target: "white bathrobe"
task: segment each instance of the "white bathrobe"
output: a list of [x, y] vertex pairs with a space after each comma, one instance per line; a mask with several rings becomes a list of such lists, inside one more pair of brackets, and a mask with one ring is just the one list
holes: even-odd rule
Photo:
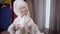
[[[39, 31], [38, 26], [33, 21], [30, 17], [24, 17], [24, 19], [20, 17], [17, 17], [14, 21], [13, 24], [10, 25], [8, 29], [8, 32], [10, 32], [10, 34], [41, 34], [41, 32]], [[16, 31], [14, 30], [15, 29], [14, 27], [16, 24], [21, 24], [22, 29], [16, 30]], [[24, 20], [22, 21], [22, 20]], [[23, 22], [21, 23], [21, 22]]]
[[[14, 13], [18, 16], [14, 21], [9, 27], [7, 31], [11, 34], [42, 34], [39, 30], [38, 26], [34, 23], [32, 19], [30, 17], [29, 12], [28, 10], [27, 15], [24, 15], [22, 19], [20, 12], [19, 14], [19, 12], [18, 8], [20, 7], [17, 7], [21, 5], [24, 6], [28, 9], [27, 3], [22, 0], [20, 1], [21, 0], [16, 0], [14, 3]], [[21, 28], [17, 30], [15, 30], [15, 26], [18, 24], [20, 24]]]

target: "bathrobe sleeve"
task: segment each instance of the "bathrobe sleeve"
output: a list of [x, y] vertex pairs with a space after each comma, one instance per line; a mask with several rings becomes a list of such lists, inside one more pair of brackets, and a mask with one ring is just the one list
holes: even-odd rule
[[15, 28], [16, 18], [13, 23], [9, 26], [7, 31], [11, 34], [15, 34]]
[[11, 24], [8, 29], [7, 31], [11, 34], [14, 34], [14, 24]]

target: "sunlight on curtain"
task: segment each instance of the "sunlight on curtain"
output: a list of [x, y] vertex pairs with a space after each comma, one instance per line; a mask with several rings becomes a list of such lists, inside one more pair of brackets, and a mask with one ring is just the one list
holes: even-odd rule
[[51, 0], [46, 0], [46, 17], [45, 28], [49, 28], [49, 24], [50, 18], [50, 6]]

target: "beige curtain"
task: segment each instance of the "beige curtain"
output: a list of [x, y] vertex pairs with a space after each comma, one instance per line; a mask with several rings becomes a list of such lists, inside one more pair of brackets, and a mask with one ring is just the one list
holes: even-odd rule
[[33, 15], [32, 4], [32, 0], [24, 0], [27, 2], [30, 13], [30, 16], [33, 20]]

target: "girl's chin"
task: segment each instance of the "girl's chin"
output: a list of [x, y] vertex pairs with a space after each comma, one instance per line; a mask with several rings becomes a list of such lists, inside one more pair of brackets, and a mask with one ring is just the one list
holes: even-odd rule
[[25, 14], [21, 14], [21, 16], [27, 15]]

